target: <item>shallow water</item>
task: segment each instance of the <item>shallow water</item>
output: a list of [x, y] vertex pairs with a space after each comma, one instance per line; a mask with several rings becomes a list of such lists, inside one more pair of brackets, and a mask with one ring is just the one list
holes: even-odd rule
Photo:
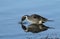
[[[38, 39], [36, 38], [41, 39], [39, 38], [44, 37], [48, 35], [50, 37], [54, 37], [52, 36], [56, 37], [60, 37], [60, 0], [0, 0], [0, 39], [31, 39], [29, 38], [34, 39]], [[54, 20], [54, 22], [47, 22], [44, 24], [50, 27], [54, 27], [56, 29], [50, 29], [46, 31], [38, 33], [36, 33], [34, 34], [29, 32], [29, 33], [24, 32], [23, 28], [22, 30], [20, 23], [19, 25], [18, 23], [23, 15], [27, 15], [25, 14], [37, 14], [42, 15], [42, 16], [47, 18], [50, 19]]]

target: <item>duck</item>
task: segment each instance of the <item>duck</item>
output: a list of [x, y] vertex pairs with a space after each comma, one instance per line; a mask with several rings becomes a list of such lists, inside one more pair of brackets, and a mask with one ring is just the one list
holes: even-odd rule
[[34, 24], [42, 24], [48, 21], [54, 21], [52, 20], [48, 20], [48, 19], [37, 14], [34, 14], [30, 15], [26, 15], [22, 16], [21, 22], [24, 22], [22, 21], [27, 20], [29, 23]]

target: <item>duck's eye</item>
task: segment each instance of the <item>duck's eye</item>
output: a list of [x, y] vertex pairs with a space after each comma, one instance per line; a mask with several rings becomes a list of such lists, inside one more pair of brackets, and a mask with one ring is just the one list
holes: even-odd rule
[[33, 18], [38, 18], [34, 16]]

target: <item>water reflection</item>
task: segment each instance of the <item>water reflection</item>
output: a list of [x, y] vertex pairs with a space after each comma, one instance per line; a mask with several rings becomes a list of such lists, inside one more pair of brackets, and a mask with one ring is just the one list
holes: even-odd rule
[[28, 32], [37, 33], [45, 31], [49, 29], [55, 29], [53, 27], [49, 27], [42, 24], [32, 24], [28, 25], [28, 27], [25, 27], [27, 26], [22, 23], [21, 24], [22, 28], [25, 32]]

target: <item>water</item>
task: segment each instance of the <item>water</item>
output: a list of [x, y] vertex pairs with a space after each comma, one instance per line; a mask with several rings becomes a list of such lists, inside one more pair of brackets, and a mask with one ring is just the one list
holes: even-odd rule
[[[41, 39], [39, 38], [44, 37], [48, 35], [50, 36], [48, 37], [54, 37], [52, 36], [56, 37], [54, 36], [60, 37], [60, 16], [59, 18], [60, 14], [60, 0], [0, 0], [0, 39], [31, 39], [29, 38], [34, 39]], [[34, 34], [29, 32], [29, 33], [24, 32], [23, 28], [22, 30], [20, 23], [19, 25], [18, 23], [23, 15], [27, 15], [25, 14], [38, 14], [43, 16], [49, 19], [53, 19], [55, 21], [53, 22], [48, 22], [44, 24], [51, 27], [54, 27], [56, 29], [50, 29], [46, 31]]]

